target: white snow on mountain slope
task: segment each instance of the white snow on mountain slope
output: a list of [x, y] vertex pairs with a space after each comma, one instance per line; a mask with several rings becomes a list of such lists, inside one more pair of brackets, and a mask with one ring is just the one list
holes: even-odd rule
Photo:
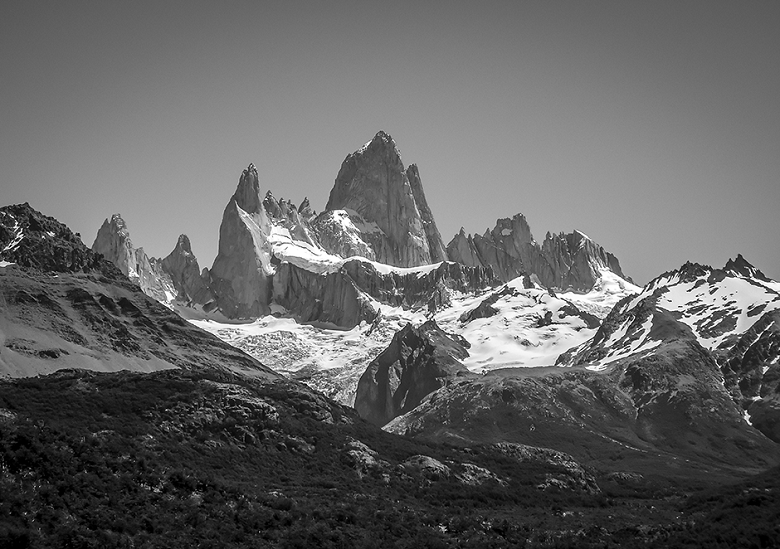
[[585, 367], [594, 371], [600, 371], [606, 369], [608, 365], [618, 360], [640, 353], [650, 351], [658, 347], [662, 342], [658, 340], [649, 339], [649, 335], [653, 325], [653, 319], [651, 315], [639, 327], [630, 332], [633, 322], [632, 318], [626, 319], [616, 331], [612, 333], [609, 339], [604, 343], [604, 347], [610, 349], [608, 353], [598, 363]]
[[262, 317], [250, 323], [226, 322], [192, 319], [190, 322], [253, 356], [272, 369], [287, 376], [299, 379], [332, 398], [349, 405], [353, 404], [358, 380], [370, 362], [388, 346], [394, 334], [409, 322], [420, 324], [426, 320], [422, 313], [382, 306], [381, 320], [374, 325], [362, 324], [350, 330], [341, 330], [307, 324], [300, 324], [290, 318], [271, 316]]
[[[347, 261], [358, 260], [371, 264], [380, 274], [388, 274], [392, 273], [401, 274], [417, 273], [421, 276], [439, 267], [442, 263], [405, 268], [392, 266], [376, 262], [360, 256], [354, 256], [346, 258], [328, 253], [319, 246], [294, 238], [289, 229], [272, 221], [266, 235], [252, 216], [238, 208], [241, 218], [249, 229], [255, 241], [256, 253], [261, 260], [264, 271], [269, 275], [276, 271], [271, 262], [272, 256], [283, 262], [287, 262], [301, 268], [317, 274], [326, 274], [339, 271]], [[361, 233], [382, 231], [374, 224], [363, 224], [359, 229]], [[342, 211], [345, 215], [333, 217], [341, 222], [347, 224], [353, 224], [346, 212]], [[352, 227], [353, 232], [358, 230], [355, 226]]]
[[273, 256], [282, 261], [288, 262], [299, 267], [318, 274], [326, 274], [338, 271], [347, 261], [358, 260], [370, 264], [381, 274], [402, 274], [416, 273], [421, 276], [438, 268], [442, 263], [407, 268], [391, 266], [373, 261], [363, 257], [357, 256], [346, 258], [330, 254], [318, 247], [293, 238], [288, 229], [278, 225], [274, 225], [268, 238]]
[[[552, 366], [560, 354], [592, 337], [597, 329], [592, 318], [590, 328], [584, 319], [576, 315], [571, 305], [602, 319], [609, 305], [630, 294], [636, 287], [614, 277], [607, 277], [599, 287], [586, 294], [562, 294], [556, 297], [541, 287], [524, 288], [521, 278], [477, 296], [451, 293], [452, 306], [437, 313], [434, 318], [445, 331], [463, 336], [471, 343], [470, 356], [463, 362], [471, 371], [482, 372], [499, 368]], [[194, 324], [245, 351], [276, 371], [304, 381], [314, 388], [343, 403], [352, 405], [358, 380], [370, 362], [388, 346], [394, 334], [409, 322], [419, 326], [427, 319], [424, 310], [411, 311], [376, 303], [382, 313], [378, 322], [371, 326], [364, 324], [347, 331], [300, 323], [284, 316], [285, 311], [276, 311], [283, 316], [267, 316], [250, 323], [224, 322], [198, 319], [190, 320]], [[462, 322], [461, 317], [495, 294], [501, 293], [492, 305], [497, 311], [493, 316]], [[386, 266], [372, 262], [381, 271], [426, 272], [438, 265], [407, 269]]]
[[[521, 277], [508, 283], [503, 287], [480, 298], [466, 298], [453, 303], [452, 307], [436, 315], [437, 323], [446, 331], [459, 334], [471, 343], [470, 356], [462, 362], [472, 371], [480, 372], [509, 367], [531, 367], [552, 366], [561, 353], [584, 342], [595, 334], [596, 326], [589, 327], [587, 322], [572, 310], [572, 302], [560, 296], [556, 296], [541, 287], [524, 288]], [[460, 320], [463, 314], [475, 308], [492, 294], [503, 294], [491, 306], [497, 312], [486, 318], [479, 318], [466, 322]], [[577, 296], [583, 301], [585, 296]]]
[[625, 311], [632, 309], [643, 299], [651, 295], [657, 290], [661, 289], [661, 293], [656, 306], [677, 314], [679, 320], [691, 328], [702, 346], [710, 350], [716, 349], [732, 335], [741, 334], [747, 331], [766, 313], [780, 309], [780, 285], [775, 282], [730, 275], [712, 279], [710, 269], [692, 280], [686, 279], [677, 272], [654, 280], [636, 297], [623, 307]]
[[255, 256], [260, 263], [261, 268], [265, 274], [269, 275], [274, 273], [274, 268], [270, 261], [271, 257], [271, 249], [265, 237], [266, 231], [264, 225], [269, 224], [265, 215], [262, 211], [258, 214], [251, 214], [242, 209], [237, 203], [235, 207], [241, 220], [247, 228], [252, 238], [255, 251]]

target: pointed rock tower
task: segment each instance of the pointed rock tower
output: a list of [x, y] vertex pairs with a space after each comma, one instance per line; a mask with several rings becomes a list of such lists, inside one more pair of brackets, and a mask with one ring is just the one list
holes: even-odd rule
[[130, 234], [125, 223], [120, 214], [113, 214], [110, 220], [106, 219], [97, 233], [92, 249], [96, 252], [101, 254], [112, 263], [133, 282], [139, 285], [144, 293], [163, 303], [169, 303], [175, 295], [174, 287], [171, 278], [163, 269], [160, 260], [148, 257], [142, 248], [135, 248], [130, 238]]
[[242, 173], [236, 190], [225, 208], [220, 228], [218, 254], [210, 271], [211, 288], [215, 295], [217, 306], [229, 318], [242, 318], [257, 317], [269, 313], [272, 290], [272, 278], [275, 269], [271, 263], [272, 251], [267, 238], [271, 230], [271, 222], [264, 207], [260, 192], [257, 168], [252, 163]]
[[201, 273], [197, 259], [192, 252], [190, 241], [187, 235], [181, 234], [173, 251], [162, 260], [162, 268], [171, 278], [179, 301], [192, 304], [207, 304], [213, 300], [213, 296], [207, 285], [208, 281]]
[[[380, 130], [372, 140], [357, 151], [347, 156], [340, 169], [326, 207], [328, 211], [343, 210], [347, 212], [353, 225], [359, 228], [363, 240], [370, 246], [377, 261], [399, 267], [413, 267], [440, 261], [445, 258], [445, 247], [426, 202], [416, 166], [405, 169], [395, 143], [389, 135]], [[414, 182], [410, 182], [410, 174]]]

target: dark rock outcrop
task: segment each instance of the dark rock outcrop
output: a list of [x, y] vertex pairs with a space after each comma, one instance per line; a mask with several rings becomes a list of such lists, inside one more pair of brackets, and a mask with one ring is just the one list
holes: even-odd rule
[[33, 209], [28, 203], [0, 208], [0, 260], [16, 264], [20, 266], [43, 271], [68, 272], [96, 272], [112, 278], [121, 275], [117, 269], [100, 254], [86, 247], [81, 240], [79, 235], [72, 233], [70, 229], [60, 222]]
[[495, 227], [481, 235], [467, 235], [463, 229], [447, 244], [447, 253], [450, 259], [469, 266], [490, 266], [500, 280], [509, 281], [523, 274], [534, 275], [544, 287], [585, 291], [591, 289], [600, 276], [600, 270], [608, 269], [626, 280], [631, 281], [622, 271], [617, 258], [579, 231], [568, 234], [561, 233], [557, 235], [547, 234], [541, 246], [535, 241], [525, 217], [520, 213], [511, 218], [499, 219]]
[[410, 324], [397, 333], [388, 347], [368, 367], [359, 380], [354, 407], [364, 419], [381, 426], [398, 416], [414, 409], [426, 396], [458, 377], [473, 377], [460, 361], [468, 356], [467, 343], [461, 338], [457, 340], [440, 329], [434, 321], [429, 321], [416, 328]]
[[729, 259], [726, 264], [723, 270], [727, 273], [736, 276], [740, 276], [748, 278], [754, 278], [766, 282], [771, 280], [763, 274], [764, 273], [749, 262], [739, 253], [735, 259]]
[[[372, 140], [359, 150], [347, 156], [342, 165], [328, 200], [326, 211], [345, 210], [360, 231], [363, 239], [372, 249], [377, 261], [394, 266], [409, 267], [429, 264], [442, 257], [441, 239], [437, 237], [438, 231], [425, 201], [417, 169], [411, 171], [415, 181], [414, 188], [410, 182], [395, 143], [389, 135], [380, 131]], [[425, 218], [421, 213], [416, 197], [421, 200]], [[434, 253], [431, 252], [431, 239], [434, 244]]]

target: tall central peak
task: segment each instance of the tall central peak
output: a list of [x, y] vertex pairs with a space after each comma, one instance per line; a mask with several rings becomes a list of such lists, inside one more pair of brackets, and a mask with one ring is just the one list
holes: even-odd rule
[[248, 167], [243, 172], [239, 180], [239, 183], [232, 198], [241, 209], [249, 213], [256, 213], [260, 211], [261, 202], [258, 172], [254, 164], [250, 163]]
[[369, 229], [363, 231], [363, 238], [375, 253], [377, 261], [400, 267], [412, 267], [444, 260], [444, 246], [424, 197], [418, 169], [414, 167], [412, 184], [397, 147], [391, 136], [381, 130], [367, 144], [345, 158], [340, 169], [326, 207], [326, 211], [345, 210], [355, 225]]

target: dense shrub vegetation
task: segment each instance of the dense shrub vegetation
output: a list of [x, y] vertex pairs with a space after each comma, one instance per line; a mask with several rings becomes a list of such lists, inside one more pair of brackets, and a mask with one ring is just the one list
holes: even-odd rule
[[[157, 373], [153, 374], [66, 372], [47, 377], [0, 383], [0, 547], [97, 547], [612, 547], [690, 545], [771, 547], [780, 544], [777, 471], [724, 491], [706, 491], [686, 500], [666, 484], [646, 480], [640, 485], [600, 478], [601, 494], [537, 488], [549, 476], [563, 472], [553, 464], [519, 463], [487, 447], [463, 448], [422, 443], [389, 435], [358, 419], [354, 412], [289, 382], [263, 384], [222, 374]], [[409, 457], [420, 454], [434, 457], [458, 473], [466, 462], [489, 470], [502, 480], [468, 486], [454, 476], [432, 480], [398, 466]], [[357, 439], [375, 452], [382, 466], [361, 469], [346, 455], [345, 446]]]

